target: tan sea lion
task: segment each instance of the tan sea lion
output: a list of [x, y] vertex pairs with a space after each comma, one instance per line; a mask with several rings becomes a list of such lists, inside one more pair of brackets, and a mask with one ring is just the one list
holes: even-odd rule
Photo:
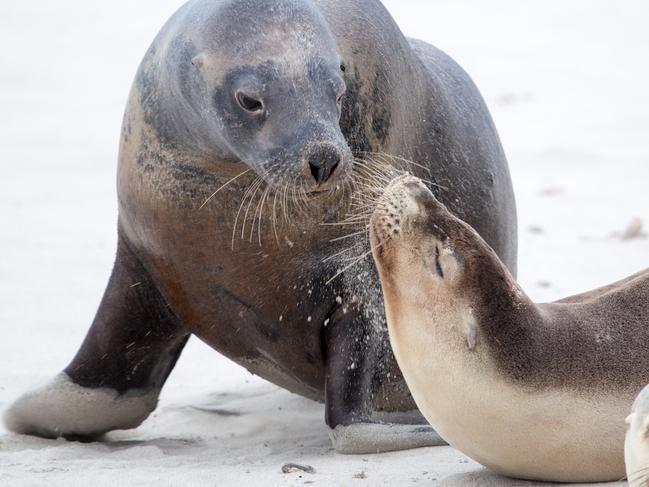
[[434, 428], [453, 446], [494, 471], [511, 477], [564, 482], [587, 482], [618, 480], [624, 476], [624, 415], [649, 376], [649, 270], [614, 284], [552, 303], [533, 304], [491, 248], [472, 227], [449, 212], [420, 181], [408, 175], [396, 178], [383, 193], [371, 218], [370, 229], [373, 253], [382, 284], [391, 344], [400, 367], [419, 408]]

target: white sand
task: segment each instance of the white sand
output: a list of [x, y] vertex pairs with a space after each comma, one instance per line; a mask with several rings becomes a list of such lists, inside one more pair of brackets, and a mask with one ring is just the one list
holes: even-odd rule
[[[649, 266], [649, 239], [621, 240], [610, 235], [623, 231], [635, 216], [649, 224], [649, 72], [647, 68], [649, 3], [645, 1], [479, 0], [392, 0], [385, 2], [407, 34], [427, 39], [448, 52], [473, 76], [491, 108], [509, 158], [518, 199], [520, 228], [520, 282], [536, 300], [549, 300], [607, 283]], [[142, 53], [179, 0], [91, 2], [78, 0], [3, 0], [0, 4], [0, 332], [0, 409], [28, 387], [51, 377], [69, 362], [87, 330], [107, 281], [115, 249], [116, 200], [114, 186], [119, 126], [129, 86]], [[80, 444], [9, 435], [0, 430], [0, 486], [280, 486], [531, 485], [499, 478], [480, 470], [478, 466], [447, 446], [379, 455], [341, 456], [332, 451], [323, 421], [323, 407], [275, 388], [192, 340], [164, 390], [158, 411], [137, 430], [110, 434], [108, 443]], [[288, 461], [314, 466], [315, 474], [280, 473], [281, 466]]]

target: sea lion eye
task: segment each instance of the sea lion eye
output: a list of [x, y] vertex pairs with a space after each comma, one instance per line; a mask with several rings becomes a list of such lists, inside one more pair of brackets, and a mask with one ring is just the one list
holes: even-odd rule
[[236, 92], [236, 99], [238, 103], [245, 111], [253, 113], [258, 113], [263, 109], [263, 105], [262, 101], [244, 93], [241, 91]]
[[346, 67], [344, 63], [342, 63], [341, 62], [340, 67], [341, 72], [345, 72], [346, 71]]

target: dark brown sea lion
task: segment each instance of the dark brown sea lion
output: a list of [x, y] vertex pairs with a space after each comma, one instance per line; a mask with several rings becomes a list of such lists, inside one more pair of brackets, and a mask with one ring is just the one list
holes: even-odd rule
[[379, 282], [369, 257], [332, 280], [353, 261], [355, 236], [361, 240], [362, 227], [334, 225], [345, 219], [365, 179], [373, 177], [369, 159], [398, 165], [402, 158], [419, 162], [407, 167], [444, 188], [441, 198], [460, 216], [474, 225], [514, 272], [517, 247], [515, 205], [506, 160], [489, 113], [472, 81], [448, 56], [423, 42], [405, 39], [384, 7], [376, 0], [192, 0], [180, 9], [163, 28], [144, 57], [134, 84], [124, 118], [118, 174], [119, 241], [113, 273], [95, 319], [76, 357], [55, 382], [23, 397], [7, 412], [7, 425], [15, 431], [51, 436], [95, 436], [112, 429], [135, 427], [154, 409], [158, 394], [191, 333], [247, 369], [295, 393], [326, 402], [326, 419], [339, 452], [381, 451], [436, 443], [439, 439], [430, 428], [415, 424], [422, 418], [404, 413], [415, 408], [389, 347]]
[[624, 477], [624, 417], [649, 374], [649, 269], [611, 285], [552, 303], [536, 304], [529, 299], [496, 254], [474, 229], [448, 211], [419, 180], [408, 175], [395, 179], [386, 189], [371, 219], [371, 241], [384, 293], [389, 334], [394, 353], [420, 411], [448, 443], [500, 474], [520, 478], [565, 482], [593, 482], [618, 480]]

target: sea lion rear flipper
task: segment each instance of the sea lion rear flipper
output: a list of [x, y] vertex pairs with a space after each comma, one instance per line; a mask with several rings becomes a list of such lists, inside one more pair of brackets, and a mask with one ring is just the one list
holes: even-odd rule
[[447, 444], [425, 421], [419, 411], [402, 412], [415, 407], [387, 342], [387, 330], [379, 330], [358, 312], [340, 307], [333, 314], [325, 330], [326, 364], [325, 407], [326, 422], [330, 429], [330, 437], [337, 452], [348, 454], [375, 453]]
[[51, 437], [75, 437], [92, 438], [114, 429], [127, 429], [136, 427], [155, 409], [160, 390], [180, 354], [189, 335], [178, 327], [145, 269], [124, 241], [120, 238], [114, 268], [96, 317], [80, 349], [68, 367], [48, 383], [21, 396], [5, 413], [4, 420], [9, 430], [20, 433]]

